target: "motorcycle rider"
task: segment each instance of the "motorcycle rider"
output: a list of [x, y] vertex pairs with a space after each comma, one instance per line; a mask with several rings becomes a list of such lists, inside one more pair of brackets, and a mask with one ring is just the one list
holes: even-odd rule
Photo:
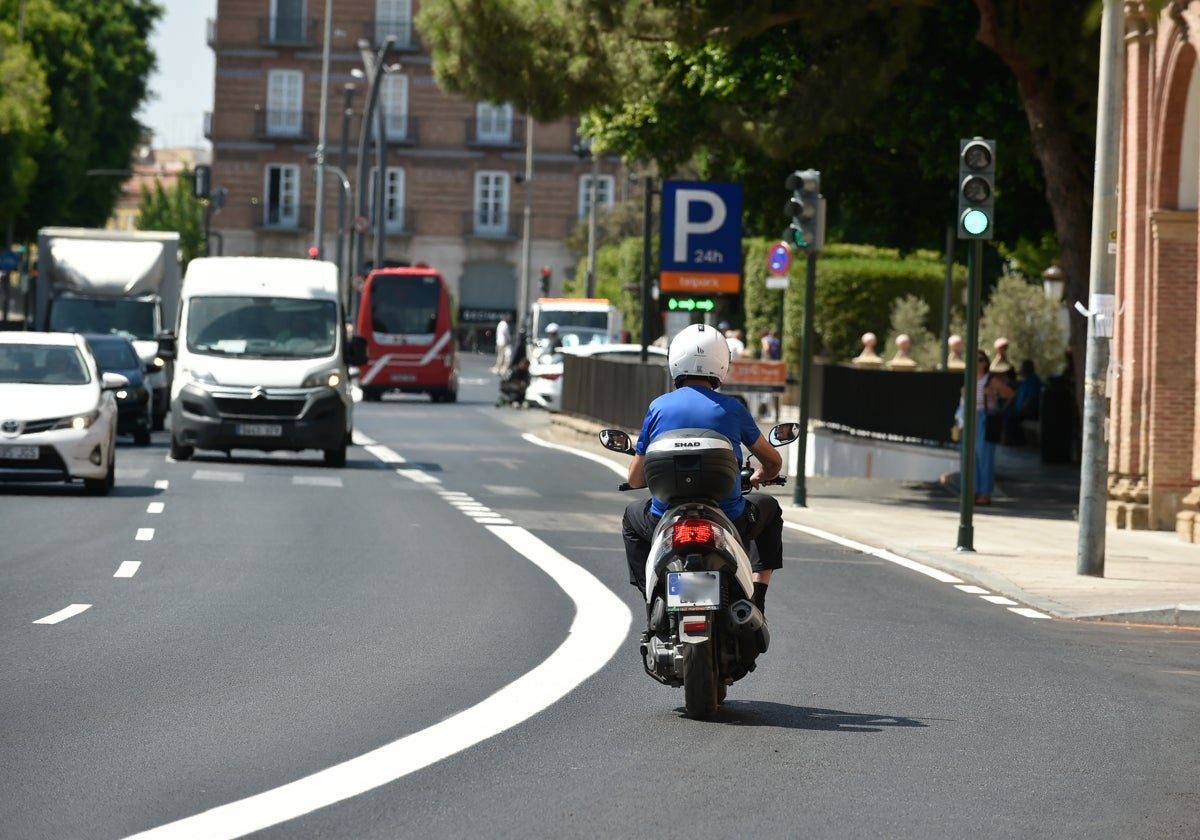
[[[730, 347], [721, 332], [709, 325], [693, 324], [681, 331], [669, 345], [668, 362], [675, 389], [653, 400], [648, 408], [628, 472], [628, 484], [633, 488], [646, 488], [645, 459], [647, 445], [664, 432], [687, 428], [712, 429], [729, 439], [737, 456], [740, 473], [744, 443], [760, 462], [749, 479], [753, 488], [779, 475], [783, 459], [759, 429], [754, 418], [742, 402], [718, 391], [730, 367]], [[782, 566], [782, 511], [775, 497], [765, 494], [741, 495], [740, 483], [719, 505], [738, 530], [752, 561], [754, 586], [753, 601], [763, 611], [766, 591], [773, 571]], [[663, 502], [653, 498], [630, 503], [623, 514], [622, 529], [631, 583], [644, 593], [646, 564], [655, 527], [667, 508]]]

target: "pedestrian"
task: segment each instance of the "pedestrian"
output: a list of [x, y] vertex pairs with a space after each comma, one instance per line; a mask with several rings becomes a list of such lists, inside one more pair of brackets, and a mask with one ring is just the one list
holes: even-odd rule
[[1024, 359], [1020, 368], [1020, 377], [1014, 397], [1008, 404], [1004, 413], [1006, 442], [1018, 445], [1025, 444], [1025, 435], [1022, 425], [1025, 420], [1037, 420], [1039, 416], [1040, 396], [1042, 381], [1036, 372], [1034, 362], [1029, 359]]
[[985, 506], [990, 505], [995, 483], [995, 448], [1002, 438], [1003, 421], [1002, 410], [1003, 402], [1014, 397], [1014, 391], [1008, 384], [1005, 374], [989, 372], [990, 361], [987, 353], [980, 349], [977, 358], [975, 465], [974, 476], [974, 500], [976, 505]]
[[731, 329], [725, 332], [725, 336], [730, 350], [731, 359], [738, 359], [745, 355], [745, 344], [742, 338], [742, 334], [741, 330]]
[[[759, 429], [748, 409], [738, 399], [718, 392], [729, 369], [728, 343], [720, 332], [705, 324], [694, 324], [681, 331], [671, 342], [667, 360], [675, 389], [650, 402], [628, 472], [628, 482], [632, 488], [646, 488], [645, 459], [647, 445], [664, 432], [680, 429], [711, 429], [728, 438], [736, 454], [740, 473], [743, 443], [760, 461], [750, 480], [754, 488], [778, 475], [783, 459]], [[751, 552], [753, 573], [754, 603], [764, 610], [766, 591], [774, 570], [782, 567], [782, 509], [772, 495], [751, 493], [743, 497], [739, 484], [719, 505], [738, 530], [748, 551], [752, 541], [756, 550]], [[629, 503], [623, 516], [622, 525], [630, 582], [644, 592], [645, 572], [653, 531], [666, 509], [665, 501], [653, 498]]]
[[511, 334], [511, 329], [508, 315], [503, 315], [497, 325], [495, 335], [496, 357], [492, 372], [497, 375], [502, 376], [508, 371], [510, 362]]

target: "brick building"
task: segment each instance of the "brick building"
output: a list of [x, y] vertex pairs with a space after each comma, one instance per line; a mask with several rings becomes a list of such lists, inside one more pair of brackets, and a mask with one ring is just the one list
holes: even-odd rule
[[[373, 61], [388, 35], [397, 38], [376, 96], [384, 127], [384, 259], [427, 263], [442, 271], [453, 291], [465, 341], [488, 332], [501, 312], [514, 312], [526, 236], [523, 214], [527, 199], [531, 208], [528, 236], [530, 297], [537, 295], [542, 267], [550, 267], [554, 292], [580, 259], [563, 244], [574, 226], [589, 215], [590, 181], [596, 173], [598, 209], [613, 204], [621, 170], [618, 159], [593, 160], [578, 153], [577, 119], [533, 125], [533, 178], [525, 182], [527, 126], [525, 116], [511, 105], [473, 102], [441, 91], [433, 76], [430, 56], [412, 22], [420, 0], [337, 0], [333, 5], [327, 94], [324, 256], [332, 260], [341, 255], [349, 278], [362, 263], [351, 258], [358, 244], [365, 261], [374, 258], [375, 126], [366, 134], [365, 199], [368, 232], [355, 244], [354, 224], [359, 202], [359, 147]], [[317, 207], [314, 159], [320, 137], [325, 3], [320, 0], [218, 0], [216, 18], [209, 23], [208, 42], [215, 54], [214, 110], [206, 117], [205, 134], [212, 143], [213, 188], [224, 190], [224, 205], [211, 219], [226, 255], [306, 256], [316, 242]], [[342, 208], [342, 172], [349, 183], [349, 203]], [[347, 235], [339, 244], [339, 219]]]
[[1119, 528], [1176, 530], [1182, 540], [1200, 544], [1200, 330], [1196, 329], [1200, 304], [1200, 218], [1200, 61], [1200, 2], [1174, 0], [1155, 18], [1142, 2], [1125, 2], [1124, 104], [1119, 192], [1119, 240], [1115, 291], [1117, 311], [1112, 352], [1117, 374], [1110, 393], [1109, 522]]

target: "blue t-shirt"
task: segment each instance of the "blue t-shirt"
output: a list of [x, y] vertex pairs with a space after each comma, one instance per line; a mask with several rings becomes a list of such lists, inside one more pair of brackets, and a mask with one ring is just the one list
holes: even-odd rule
[[[664, 432], [688, 428], [702, 428], [716, 431], [730, 440], [736, 454], [739, 471], [742, 464], [742, 444], [752, 446], [761, 435], [756, 422], [746, 407], [737, 399], [709, 388], [686, 386], [658, 397], [649, 406], [636, 446], [636, 453], [645, 457], [647, 445]], [[731, 520], [742, 514], [746, 502], [741, 494], [739, 480], [730, 496], [721, 501], [721, 508]], [[652, 500], [651, 513], [661, 518], [666, 509], [665, 504], [656, 498]]]

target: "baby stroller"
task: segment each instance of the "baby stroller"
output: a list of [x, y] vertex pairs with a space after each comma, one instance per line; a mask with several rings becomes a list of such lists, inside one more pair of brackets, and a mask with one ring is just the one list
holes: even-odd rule
[[529, 369], [529, 362], [522, 346], [516, 353], [512, 363], [501, 379], [499, 387], [500, 393], [496, 403], [497, 407], [511, 405], [515, 407], [526, 407], [526, 392], [531, 380]]

